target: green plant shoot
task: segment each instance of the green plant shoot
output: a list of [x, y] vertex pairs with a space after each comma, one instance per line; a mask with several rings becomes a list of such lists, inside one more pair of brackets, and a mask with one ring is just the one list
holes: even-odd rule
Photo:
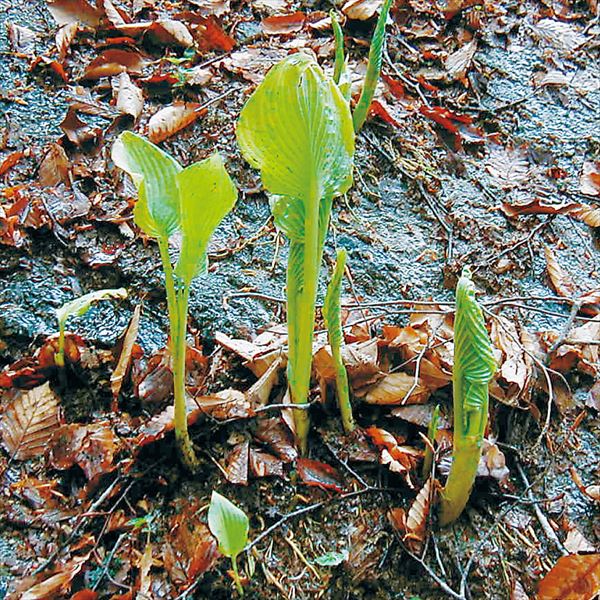
[[[186, 335], [189, 295], [191, 281], [207, 269], [207, 246], [213, 233], [223, 218], [232, 208], [237, 198], [237, 191], [226, 170], [220, 156], [216, 153], [204, 160], [183, 168], [175, 159], [147, 140], [130, 132], [123, 132], [113, 146], [112, 157], [115, 164], [131, 176], [138, 190], [138, 198], [134, 211], [135, 222], [147, 235], [157, 240], [164, 271], [170, 324], [170, 352], [174, 380], [175, 434], [182, 461], [191, 470], [195, 470], [197, 462], [188, 432], [187, 423], [185, 376]], [[169, 254], [169, 238], [176, 232], [181, 233], [181, 247], [177, 261], [174, 267]]]
[[341, 285], [345, 267], [347, 254], [344, 249], [337, 252], [337, 259], [335, 268], [325, 296], [322, 312], [328, 334], [328, 338], [336, 375], [336, 388], [338, 403], [344, 429], [347, 434], [354, 430], [355, 426], [350, 399], [348, 378], [346, 369], [342, 359], [341, 351], [343, 339], [343, 333], [341, 319], [341, 305], [340, 301]]
[[426, 446], [422, 470], [422, 475], [423, 479], [427, 479], [431, 473], [433, 462], [433, 453], [432, 449], [435, 445], [436, 434], [438, 429], [440, 408], [437, 404], [432, 414], [431, 420], [428, 427], [427, 437], [430, 443], [431, 444]]
[[208, 513], [208, 523], [210, 531], [217, 539], [220, 552], [231, 560], [235, 584], [240, 595], [244, 594], [237, 566], [237, 556], [242, 552], [248, 541], [249, 520], [246, 514], [229, 500], [213, 490]]
[[[276, 225], [290, 240], [287, 276], [288, 357], [287, 372], [292, 401], [301, 404], [307, 402], [310, 383], [317, 286], [324, 241], [327, 231], [333, 198], [346, 192], [351, 185], [354, 148], [354, 134], [350, 110], [338, 87], [307, 54], [299, 53], [286, 58], [272, 68], [260, 85], [249, 98], [241, 113], [237, 129], [237, 139], [243, 155], [250, 164], [260, 170], [263, 184], [272, 197], [271, 208]], [[296, 433], [302, 452], [306, 451], [309, 426], [309, 412], [297, 410], [295, 414]]]
[[381, 70], [384, 45], [385, 41], [385, 28], [392, 1], [393, 0], [384, 0], [378, 19], [373, 36], [369, 52], [369, 56], [366, 74], [361, 94], [354, 110], [353, 117], [354, 129], [357, 134], [364, 124], [372, 101], [379, 78]]
[[440, 522], [445, 525], [455, 521], [461, 514], [469, 498], [476, 474], [481, 454], [481, 446], [488, 418], [489, 384], [496, 370], [496, 365], [481, 308], [475, 298], [475, 290], [469, 269], [465, 268], [456, 288], [456, 310], [454, 328], [453, 403], [454, 411], [453, 453], [451, 470], [441, 497], [441, 507]]
[[65, 329], [67, 318], [74, 316], [82, 316], [88, 311], [95, 302], [106, 299], [123, 299], [127, 297], [127, 290], [123, 288], [117, 289], [107, 289], [91, 292], [64, 304], [62, 307], [56, 310], [56, 315], [59, 327], [59, 331], [58, 348], [55, 357], [55, 364], [59, 367], [65, 367], [64, 351], [65, 347]]

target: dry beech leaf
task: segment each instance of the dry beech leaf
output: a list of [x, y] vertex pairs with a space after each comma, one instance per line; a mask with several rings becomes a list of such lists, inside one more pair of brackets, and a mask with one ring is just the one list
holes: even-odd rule
[[266, 73], [271, 66], [281, 60], [287, 55], [287, 51], [281, 48], [268, 48], [248, 46], [243, 49], [233, 52], [228, 56], [223, 59], [220, 63], [224, 68], [233, 73], [239, 75], [251, 83], [258, 84], [263, 80]]
[[262, 30], [268, 35], [289, 34], [300, 31], [306, 23], [306, 14], [302, 12], [298, 11], [290, 14], [279, 14], [265, 18], [262, 22]]
[[0, 427], [3, 443], [7, 450], [14, 459], [23, 460], [43, 454], [55, 429], [60, 426], [59, 399], [50, 387], [48, 382], [27, 392], [21, 393], [5, 410]]
[[581, 193], [592, 196], [600, 196], [600, 161], [585, 161], [582, 168], [582, 172], [580, 178], [580, 189]]
[[[428, 427], [434, 411], [434, 404], [423, 404], [421, 405], [410, 405], [398, 407], [393, 409], [390, 414], [394, 416], [421, 427]], [[438, 428], [445, 428], [449, 426], [448, 422], [440, 414]]]
[[587, 36], [577, 30], [573, 24], [555, 20], [548, 18], [540, 20], [535, 26], [534, 29], [544, 40], [557, 47], [562, 48], [568, 52], [572, 52], [587, 41]]
[[6, 23], [9, 40], [11, 47], [14, 52], [26, 55], [30, 55], [34, 53], [37, 34], [26, 27], [9, 22]]
[[50, 598], [58, 598], [68, 593], [70, 589], [72, 581], [81, 570], [88, 560], [90, 555], [83, 556], [74, 558], [65, 564], [60, 566], [60, 571], [48, 576], [22, 593], [19, 600], [47, 600]]
[[100, 23], [102, 12], [85, 0], [54, 0], [48, 2], [48, 9], [59, 26], [79, 22], [83, 23], [92, 27], [97, 27]]
[[113, 79], [113, 93], [116, 97], [116, 107], [122, 114], [129, 115], [136, 121], [140, 117], [143, 110], [144, 100], [142, 91], [131, 79], [127, 72], [122, 72]]
[[249, 468], [253, 475], [258, 478], [272, 476], [283, 477], [284, 473], [283, 468], [283, 461], [269, 453], [250, 448], [249, 459]]
[[69, 184], [70, 181], [69, 176], [70, 162], [63, 147], [56, 143], [51, 143], [40, 164], [39, 168], [38, 177], [40, 184], [45, 187], [54, 187], [61, 183]]
[[600, 503], [600, 485], [591, 485], [585, 486], [578, 472], [572, 466], [569, 471], [574, 482], [582, 494], [595, 501]]
[[577, 289], [569, 274], [561, 267], [553, 251], [547, 246], [544, 248], [548, 275], [553, 288], [558, 295], [571, 298], [577, 294]]
[[343, 478], [339, 472], [332, 466], [318, 461], [306, 458], [298, 458], [296, 466], [297, 472], [304, 484], [311, 486], [343, 493], [344, 483]]
[[249, 441], [246, 440], [234, 447], [232, 451], [227, 455], [225, 470], [224, 468], [226, 478], [230, 483], [240, 485], [248, 485], [249, 453]]
[[530, 600], [530, 599], [526, 592], [521, 583], [518, 579], [515, 579], [512, 584], [510, 600]]
[[71, 424], [62, 426], [55, 432], [49, 444], [51, 448], [50, 462], [55, 469], [67, 469], [77, 464], [84, 472], [88, 480], [111, 471], [113, 467], [113, 459], [118, 449], [119, 441], [113, 432], [108, 421], [104, 421], [86, 425]]
[[280, 459], [287, 463], [293, 462], [298, 456], [298, 452], [293, 437], [292, 433], [282, 419], [277, 417], [261, 419], [255, 432], [256, 439], [263, 443], [268, 445]]
[[70, 106], [65, 117], [59, 126], [69, 141], [76, 146], [82, 146], [83, 144], [97, 140], [101, 134], [101, 130], [98, 128], [93, 128], [79, 118], [76, 110]]
[[75, 21], [64, 25], [57, 31], [55, 38], [55, 42], [58, 52], [59, 58], [59, 62], [64, 63], [65, 60], [70, 50], [71, 45], [77, 35], [79, 27], [79, 22]]
[[176, 133], [189, 125], [206, 112], [206, 109], [201, 109], [201, 105], [197, 103], [176, 102], [161, 109], [150, 118], [148, 125], [148, 137], [154, 143], [159, 143], [167, 139]]
[[600, 591], [600, 554], [590, 554], [588, 555], [569, 555], [560, 557], [555, 565], [539, 584], [537, 600], [592, 600]]
[[390, 519], [394, 527], [403, 536], [403, 540], [411, 551], [415, 553], [419, 553], [422, 547], [426, 534], [426, 526], [433, 496], [432, 486], [435, 485], [430, 477], [425, 483], [414, 499], [407, 513], [402, 509], [393, 509], [390, 513]]
[[575, 526], [568, 531], [564, 542], [564, 546], [570, 554], [574, 554], [594, 552], [596, 549]]
[[408, 404], [422, 404], [428, 401], [430, 390], [424, 386], [422, 380], [418, 378], [415, 386], [415, 379], [414, 375], [401, 372], [388, 374], [379, 382], [366, 393], [365, 401], [370, 404], [385, 405]]
[[106, 77], [117, 75], [124, 71], [131, 74], [141, 75], [144, 67], [147, 61], [140, 53], [134, 50], [111, 49], [107, 49], [89, 63], [85, 69], [83, 76], [83, 80], [94, 80]]
[[202, 17], [207, 17], [212, 15], [219, 16], [226, 14], [230, 11], [230, 0], [189, 0], [190, 4], [194, 5], [195, 9]]
[[383, 0], [349, 0], [342, 6], [342, 11], [350, 20], [367, 20], [374, 16], [380, 9], [383, 4]]
[[289, 0], [255, 0], [253, 3], [254, 8], [258, 10], [263, 10], [272, 13], [276, 13], [285, 12], [289, 7]]
[[490, 175], [494, 183], [499, 187], [503, 189], [510, 189], [521, 185], [528, 181], [530, 174], [530, 170], [528, 161], [525, 152], [518, 148], [511, 148], [494, 148], [491, 152], [485, 163], [485, 169]]
[[141, 313], [141, 304], [138, 304], [135, 308], [131, 319], [124, 336], [121, 352], [116, 366], [110, 378], [111, 390], [115, 401], [120, 393], [123, 382], [131, 367], [132, 353], [135, 342], [137, 338]]
[[477, 49], [477, 41], [475, 38], [463, 46], [447, 57], [445, 64], [448, 75], [451, 80], [464, 80], [466, 74], [470, 67]]
[[179, 21], [168, 19], [164, 19], [152, 23], [147, 32], [151, 39], [156, 43], [169, 46], [174, 45], [187, 48], [193, 46], [194, 42], [194, 38], [185, 24]]

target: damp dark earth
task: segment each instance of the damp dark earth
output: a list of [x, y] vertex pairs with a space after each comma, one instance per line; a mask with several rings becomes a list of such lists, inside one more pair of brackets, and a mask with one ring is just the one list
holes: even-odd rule
[[[71, 598], [79, 600], [234, 598], [591, 600], [600, 594], [600, 14], [597, 0], [395, 0], [302, 1], [282, 0], [0, 0], [0, 600]], [[337, 186], [319, 265], [304, 263], [300, 286], [293, 279], [298, 249], [309, 238], [308, 200], [297, 216], [306, 221], [300, 237], [292, 231], [294, 204], [244, 150], [241, 113], [277, 66], [309, 63], [349, 124], [360, 108], [379, 28], [385, 35], [379, 76], [363, 127], [356, 128], [347, 184]], [[114, 150], [123, 140], [150, 140], [185, 168], [218, 152], [238, 198], [208, 239], [205, 271], [190, 280], [188, 314], [172, 316], [182, 285], [176, 265], [173, 294], [169, 290], [169, 266], [203, 226], [206, 212], [171, 235], [162, 252], [139, 207], [153, 200]], [[455, 413], [461, 369], [458, 290], [467, 281], [465, 267], [471, 272], [473, 309], [480, 320], [477, 361], [489, 350], [490, 379], [481, 384], [488, 403], [476, 446], [474, 484], [459, 518], [443, 524], [462, 421]], [[310, 387], [302, 404], [296, 404], [298, 357], [286, 334], [314, 310], [316, 318], [309, 355]], [[330, 141], [311, 145], [286, 172], [338, 151], [332, 104], [323, 113]], [[328, 288], [342, 250], [347, 253], [336, 308], [342, 332], [338, 364]], [[304, 297], [310, 266], [317, 275], [316, 305], [287, 310], [287, 292]], [[340, 368], [347, 380], [354, 428], [341, 419]], [[181, 450], [181, 422], [186, 422], [196, 463], [191, 469]], [[195, 189], [199, 204], [216, 205], [216, 186], [206, 195]], [[301, 144], [291, 117], [286, 150]], [[339, 156], [322, 177], [334, 179], [345, 163]], [[341, 26], [345, 67], [334, 39], [336, 22]], [[273, 114], [290, 108], [274, 104], [263, 117], [275, 127]], [[310, 423], [306, 441], [297, 426], [305, 417]], [[90, 302], [71, 303], [96, 291]]]

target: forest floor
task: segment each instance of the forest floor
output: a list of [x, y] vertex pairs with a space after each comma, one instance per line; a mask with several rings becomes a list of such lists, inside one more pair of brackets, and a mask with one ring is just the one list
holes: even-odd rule
[[[285, 272], [288, 242], [274, 227], [259, 175], [244, 162], [235, 143], [235, 123], [244, 102], [272, 65], [292, 51], [312, 52], [329, 72], [334, 59], [329, 11], [335, 5], [342, 18], [350, 71], [358, 91], [379, 2], [179, 0], [30, 0], [0, 0], [0, 332], [1, 390], [0, 598], [230, 598], [236, 595], [228, 567], [206, 525], [206, 511], [213, 489], [231, 499], [250, 516], [250, 544], [239, 560], [248, 598], [530, 599], [561, 556], [587, 557], [556, 598], [590, 598], [579, 585], [600, 586], [599, 466], [600, 216], [600, 25], [596, 0], [451, 0], [445, 5], [417, 0], [396, 0], [390, 17], [382, 80], [367, 123], [358, 138], [353, 189], [335, 201], [318, 294], [322, 299], [337, 247], [349, 251], [344, 289], [347, 361], [359, 431], [344, 437], [335, 406], [328, 349], [321, 333], [316, 336], [309, 455], [299, 459], [286, 410], [274, 406], [285, 402]], [[202, 462], [201, 475], [191, 476], [179, 465], [170, 426], [171, 379], [166, 348], [168, 322], [158, 249], [133, 224], [134, 189], [109, 159], [113, 140], [126, 128], [148, 135], [186, 165], [219, 150], [240, 191], [236, 207], [218, 229], [209, 249], [209, 272], [193, 285], [189, 323], [188, 386], [192, 437]], [[444, 480], [451, 442], [452, 299], [462, 266], [471, 266], [500, 368], [491, 388], [490, 423], [478, 479], [465, 514], [449, 529], [437, 526], [433, 486], [421, 477], [423, 438], [435, 404], [442, 406], [435, 474]], [[101, 301], [82, 317], [69, 321], [66, 370], [54, 366], [58, 306], [86, 292], [119, 286], [129, 291], [126, 301]], [[409, 510], [426, 485], [417, 529], [407, 532], [399, 509]]]

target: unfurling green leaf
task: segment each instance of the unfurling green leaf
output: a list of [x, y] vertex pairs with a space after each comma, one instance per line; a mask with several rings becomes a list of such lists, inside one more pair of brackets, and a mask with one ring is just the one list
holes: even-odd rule
[[481, 453], [481, 445], [488, 417], [489, 384], [496, 370], [496, 364], [481, 308], [475, 298], [475, 290], [469, 269], [465, 268], [457, 286], [456, 295], [456, 313], [454, 327], [453, 404], [454, 410], [453, 459], [450, 473], [445, 487], [442, 493], [440, 523], [445, 524], [453, 522], [461, 514], [467, 502], [474, 482]]
[[59, 326], [59, 333], [58, 348], [55, 360], [57, 366], [64, 366], [64, 354], [65, 326], [68, 318], [74, 316], [81, 316], [86, 313], [95, 302], [106, 299], [123, 299], [127, 297], [127, 290], [123, 288], [117, 289], [107, 289], [91, 292], [66, 303], [60, 308], [55, 311]]
[[376, 88], [381, 70], [385, 38], [385, 29], [388, 16], [391, 6], [393, 0], [384, 0], [378, 20], [374, 32], [370, 48], [366, 75], [361, 94], [355, 108], [353, 115], [354, 128], [356, 133], [360, 131], [367, 117], [368, 113]]
[[336, 388], [338, 401], [344, 429], [348, 433], [354, 429], [354, 422], [350, 400], [348, 378], [345, 366], [342, 359], [341, 350], [343, 339], [343, 334], [341, 318], [341, 304], [340, 300], [342, 279], [346, 262], [346, 250], [339, 250], [337, 256], [336, 266], [327, 290], [322, 311], [323, 316], [328, 334], [328, 338], [331, 349], [336, 375]]
[[[292, 400], [297, 403], [306, 403], [309, 389], [312, 354], [312, 342], [317, 284], [324, 241], [328, 226], [332, 199], [348, 190], [351, 184], [354, 147], [354, 131], [349, 107], [334, 81], [327, 77], [315, 61], [307, 55], [300, 53], [287, 57], [273, 68], [248, 100], [241, 113], [237, 129], [238, 142], [243, 154], [250, 164], [259, 169], [265, 187], [272, 196], [272, 208], [276, 224], [290, 239], [287, 282], [287, 303], [289, 347], [288, 378]], [[308, 430], [308, 412], [295, 411], [297, 435], [305, 451]]]
[[329, 567], [334, 567], [339, 565], [348, 559], [349, 555], [349, 551], [345, 549], [339, 552], [335, 551], [329, 552], [315, 558], [314, 562], [320, 566]]

